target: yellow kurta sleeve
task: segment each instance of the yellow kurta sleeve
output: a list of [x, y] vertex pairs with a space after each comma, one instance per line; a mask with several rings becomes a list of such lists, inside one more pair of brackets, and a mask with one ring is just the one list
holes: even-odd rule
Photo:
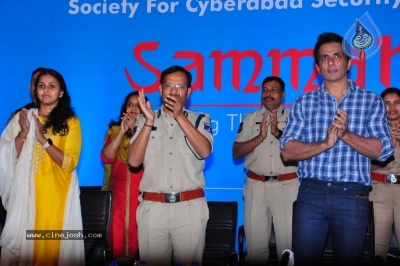
[[60, 138], [60, 143], [58, 143], [57, 147], [64, 152], [64, 159], [62, 167], [62, 170], [71, 173], [76, 167], [78, 163], [81, 150], [82, 142], [81, 126], [79, 119], [73, 117], [68, 123], [69, 127], [69, 131], [68, 135], [63, 138]]

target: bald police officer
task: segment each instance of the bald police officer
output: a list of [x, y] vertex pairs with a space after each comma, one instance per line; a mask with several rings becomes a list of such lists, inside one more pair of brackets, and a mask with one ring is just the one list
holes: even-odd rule
[[238, 158], [246, 156], [244, 164], [247, 171], [247, 177], [244, 189], [245, 217], [245, 229], [247, 250], [246, 265], [266, 265], [269, 257], [269, 245], [271, 234], [271, 227], [273, 222], [279, 260], [284, 249], [291, 249], [292, 235], [292, 206], [297, 197], [299, 182], [297, 176], [297, 167], [295, 162], [284, 164], [280, 156], [279, 139], [283, 132], [289, 114], [289, 110], [283, 108], [282, 103], [284, 96], [285, 83], [280, 77], [271, 76], [263, 79], [261, 97], [263, 108], [254, 112], [247, 114], [240, 125], [233, 147], [233, 157]]
[[137, 131], [131, 140], [132, 144], [129, 150], [129, 164], [133, 166], [140, 166], [143, 162], [144, 172], [140, 185], [140, 191], [142, 191], [141, 202], [137, 211], [138, 234], [140, 258], [151, 266], [168, 265], [173, 254], [175, 263], [180, 263], [191, 266], [194, 260], [201, 265], [205, 242], [205, 231], [209, 215], [208, 207], [204, 197], [203, 189], [205, 182], [203, 173], [204, 159], [211, 154], [213, 146], [213, 139], [209, 115], [199, 114], [184, 109], [184, 105], [190, 95], [192, 77], [190, 72], [179, 66], [172, 66], [161, 73], [160, 84], [159, 88], [163, 103], [159, 111], [153, 112], [148, 101], [146, 105], [143, 89], [139, 95], [139, 103], [144, 116], [138, 118], [137, 125]]

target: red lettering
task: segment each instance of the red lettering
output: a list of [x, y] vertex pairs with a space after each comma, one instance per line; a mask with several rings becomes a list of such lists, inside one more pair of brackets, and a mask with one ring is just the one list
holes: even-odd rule
[[262, 58], [260, 54], [253, 50], [249, 50], [242, 52], [236, 51], [238, 50], [233, 50], [223, 55], [221, 51], [213, 51], [209, 57], [214, 58], [214, 86], [221, 92], [222, 80], [222, 66], [223, 60], [228, 58], [232, 58], [233, 62], [232, 67], [232, 85], [235, 89], [239, 91], [240, 85], [240, 79], [241, 73], [240, 69], [241, 65], [241, 60], [244, 58], [252, 58], [255, 62], [252, 74], [249, 81], [246, 85], [244, 89], [245, 94], [246, 93], [256, 92], [260, 89], [260, 85], [256, 85], [254, 84], [257, 78], [260, 73], [262, 66]]
[[[280, 76], [280, 63], [281, 59], [288, 56], [292, 58], [291, 71], [291, 84], [295, 90], [299, 90], [299, 62], [302, 57], [309, 56], [313, 57], [313, 49], [307, 49], [300, 51], [296, 49], [290, 49], [286, 51], [281, 54], [279, 49], [273, 49], [266, 55], [272, 57], [272, 75], [276, 76]], [[310, 79], [315, 80], [313, 73], [312, 73], [308, 83], [310, 82]], [[317, 85], [313, 89], [307, 88], [305, 89], [312, 90], [319, 86]]]
[[144, 92], [149, 93], [155, 92], [159, 90], [159, 84], [157, 80], [161, 73], [159, 70], [148, 63], [143, 59], [142, 54], [143, 51], [155, 51], [159, 44], [159, 42], [144, 42], [139, 44], [134, 48], [133, 53], [134, 56], [140, 64], [151, 72], [156, 76], [156, 80], [153, 84], [146, 86], [138, 85], [133, 79], [129, 73], [127, 68], [125, 66], [124, 71], [129, 83], [135, 90], [139, 90], [143, 88]]
[[318, 79], [319, 73], [316, 67], [314, 67], [310, 77], [307, 82], [305, 88], [303, 90], [304, 93], [313, 91], [314, 90], [319, 87], [320, 84], [314, 84], [313, 82]]
[[203, 92], [204, 82], [204, 59], [202, 55], [200, 54], [201, 53], [188, 51], [184, 52], [179, 52], [179, 51], [175, 54], [174, 58], [192, 58], [194, 62], [190, 64], [185, 67], [185, 69], [189, 71], [193, 69], [197, 68], [196, 75], [196, 81], [191, 83], [191, 90], [193, 91], [197, 89], [199, 89]]
[[[232, 60], [231, 80], [232, 87], [240, 92], [240, 80], [246, 75], [250, 75], [247, 83], [243, 89], [243, 93], [253, 93], [260, 90], [260, 85], [255, 82], [260, 75], [263, 65], [263, 58], [256, 50], [247, 50], [243, 52], [236, 50], [231, 50], [224, 54], [219, 50], [211, 52], [210, 56], [214, 61], [214, 86], [218, 91], [222, 91], [222, 83], [223, 75], [230, 72], [223, 71], [223, 64], [228, 59]], [[300, 60], [306, 57], [313, 57], [313, 50], [309, 48], [303, 50], [291, 49], [282, 52], [278, 49], [272, 49], [267, 53], [267, 57], [271, 57], [272, 61], [272, 75], [280, 76], [281, 68], [281, 61], [288, 57], [291, 59], [290, 72], [290, 84], [296, 90], [300, 89], [299, 79], [300, 73]], [[161, 71], [144, 60], [143, 53], [147, 51], [153, 52], [157, 50], [159, 42], [144, 42], [138, 44], [133, 50], [133, 54], [138, 63], [156, 76], [156, 80], [153, 84], [146, 86], [139, 85], [130, 74], [126, 66], [124, 71], [130, 85], [136, 90], [143, 88], [148, 93], [158, 91], [158, 81]], [[173, 58], [178, 59], [192, 59], [193, 61], [184, 68], [190, 70], [195, 70], [196, 81], [192, 83], [192, 90], [204, 90], [205, 62], [205, 58], [201, 53], [194, 51], [177, 51]], [[386, 87], [390, 87], [391, 75], [391, 58], [400, 53], [400, 45], [391, 50], [391, 36], [383, 36], [383, 40], [381, 49], [380, 68], [380, 81]], [[356, 75], [355, 83], [364, 88], [366, 84], [366, 60], [353, 60], [351, 64], [353, 69], [352, 73]], [[315, 90], [319, 85], [320, 81], [318, 71], [308, 63], [303, 66], [309, 70], [309, 77], [302, 92], [309, 92]], [[241, 69], [244, 59], [251, 59], [254, 63], [251, 70], [241, 74]], [[250, 64], [246, 63], [247, 71]]]
[[383, 85], [387, 88], [387, 87], [391, 87], [391, 57], [400, 52], [400, 46], [397, 46], [395, 49], [391, 50], [391, 36], [383, 36], [382, 39], [381, 53], [380, 68], [380, 80]]

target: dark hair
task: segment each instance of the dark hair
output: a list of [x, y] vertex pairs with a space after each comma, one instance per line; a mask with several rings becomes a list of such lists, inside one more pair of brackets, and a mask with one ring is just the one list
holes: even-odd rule
[[[122, 121], [122, 116], [123, 118], [124, 113], [126, 113], [127, 105], [130, 97], [135, 96], [139, 96], [139, 92], [137, 91], [133, 91], [135, 92], [130, 92], [125, 98], [123, 103], [121, 106], [119, 115], [119, 119], [118, 121], [112, 120], [110, 121], [109, 126], [110, 128], [115, 125], [120, 125]], [[148, 99], [145, 95], [145, 100], [147, 103]]]
[[164, 80], [167, 75], [177, 72], [181, 72], [185, 74], [187, 79], [187, 87], [191, 87], [192, 77], [191, 73], [184, 68], [180, 66], [174, 65], [162, 71], [160, 79], [160, 83], [161, 85], [164, 84]]
[[39, 67], [37, 68], [32, 72], [31, 77], [31, 81], [33, 77], [36, 73], [41, 72], [44, 70], [45, 70], [47, 69], [43, 67]]
[[[319, 50], [323, 44], [330, 43], [334, 42], [342, 44], [343, 42], [343, 37], [335, 33], [329, 32], [324, 32], [318, 36], [317, 41], [314, 48], [314, 55], [315, 63], [318, 64], [319, 60]], [[347, 61], [351, 60], [350, 59], [350, 57], [346, 54]]]
[[39, 107], [40, 107], [41, 103], [37, 95], [37, 88], [40, 78], [45, 75], [50, 75], [56, 79], [60, 86], [60, 91], [64, 93], [61, 98], [59, 98], [57, 106], [51, 111], [47, 117], [43, 126], [43, 130], [46, 134], [48, 129], [52, 128], [52, 134], [58, 134], [63, 136], [68, 134], [69, 130], [68, 122], [70, 118], [76, 117], [75, 113], [71, 105], [71, 99], [69, 94], [67, 88], [65, 81], [63, 77], [60, 73], [53, 69], [46, 68], [40, 71], [42, 72], [39, 74], [35, 83], [35, 87], [34, 94]]
[[285, 90], [285, 84], [283, 80], [279, 77], [275, 76], [270, 76], [266, 77], [262, 82], [262, 86], [263, 85], [268, 82], [275, 81], [279, 83], [281, 90], [283, 93]]
[[382, 91], [382, 93], [380, 95], [381, 98], [383, 98], [387, 95], [393, 93], [400, 97], [400, 89], [394, 87], [390, 87]]
[[[120, 109], [119, 117], [119, 121], [111, 120], [108, 126], [110, 128], [114, 126], [121, 125], [122, 119], [123, 116], [126, 111], [128, 102], [130, 97], [135, 96], [139, 96], [139, 92], [137, 91], [133, 91], [135, 92], [130, 92], [125, 98], [123, 103]], [[131, 137], [132, 137], [132, 133], [129, 129], [125, 134], [126, 136]], [[145, 100], [147, 103], [148, 99], [145, 95]]]

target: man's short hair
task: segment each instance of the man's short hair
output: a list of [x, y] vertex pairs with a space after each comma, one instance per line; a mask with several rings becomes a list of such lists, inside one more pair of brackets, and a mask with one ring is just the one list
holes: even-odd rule
[[[317, 41], [314, 48], [314, 56], [315, 62], [318, 66], [319, 60], [319, 50], [323, 44], [330, 43], [334, 42], [342, 44], [343, 42], [343, 37], [335, 33], [331, 32], [324, 32], [318, 36]], [[350, 57], [346, 54], [347, 61], [351, 60], [350, 59]]]
[[283, 80], [279, 77], [275, 76], [269, 76], [267, 77], [263, 80], [262, 85], [263, 85], [268, 82], [275, 81], [279, 83], [281, 90], [283, 93], [285, 90], [285, 84]]
[[192, 77], [191, 73], [184, 68], [180, 66], [176, 65], [174, 65], [162, 71], [160, 79], [160, 83], [161, 85], [164, 84], [164, 80], [167, 75], [177, 72], [181, 72], [185, 74], [187, 79], [187, 83], [186, 85], [187, 87], [191, 87]]

